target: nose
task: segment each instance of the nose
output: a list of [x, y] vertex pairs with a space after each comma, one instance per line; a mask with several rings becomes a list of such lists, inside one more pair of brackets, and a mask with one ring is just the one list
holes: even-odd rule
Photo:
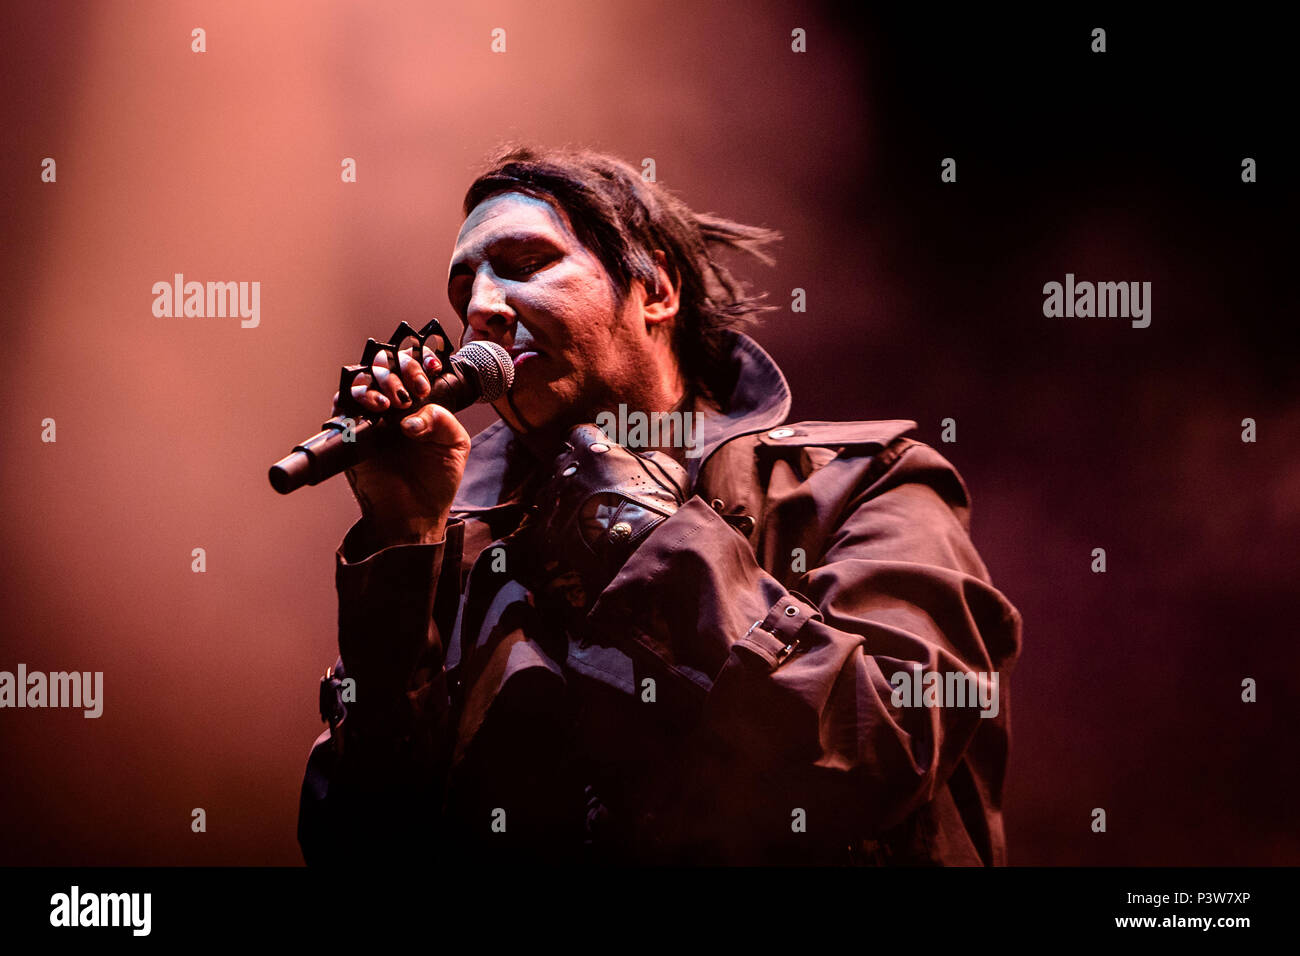
[[505, 290], [492, 272], [488, 263], [484, 263], [475, 276], [470, 299], [466, 309], [466, 324], [472, 331], [466, 336], [466, 340], [490, 340], [508, 349], [512, 346], [517, 319], [513, 309], [506, 303]]

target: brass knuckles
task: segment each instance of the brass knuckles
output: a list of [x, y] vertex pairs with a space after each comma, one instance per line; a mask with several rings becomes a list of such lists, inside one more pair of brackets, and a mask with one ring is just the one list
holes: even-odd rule
[[339, 383], [339, 408], [345, 414], [359, 417], [368, 414], [368, 410], [352, 397], [351, 389], [358, 376], [368, 371], [381, 351], [389, 353], [390, 367], [394, 369], [398, 368], [398, 352], [405, 347], [411, 347], [417, 358], [421, 356], [423, 348], [427, 346], [438, 356], [443, 370], [450, 368], [451, 347], [449, 338], [435, 317], [418, 332], [403, 320], [387, 342], [379, 343], [372, 338], [367, 341], [359, 364], [342, 366]]

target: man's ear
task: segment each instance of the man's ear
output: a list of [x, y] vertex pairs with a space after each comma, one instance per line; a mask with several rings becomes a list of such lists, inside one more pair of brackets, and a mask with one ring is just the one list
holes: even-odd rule
[[656, 262], [656, 279], [654, 288], [645, 287], [645, 297], [643, 305], [643, 313], [648, 329], [670, 321], [677, 315], [679, 307], [679, 284], [668, 270], [666, 257], [663, 251], [657, 249], [654, 254]]

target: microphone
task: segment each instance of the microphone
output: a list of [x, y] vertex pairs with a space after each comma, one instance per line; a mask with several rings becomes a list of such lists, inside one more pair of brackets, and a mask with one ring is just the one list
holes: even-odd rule
[[397, 433], [396, 423], [426, 404], [438, 404], [455, 413], [477, 402], [493, 402], [505, 395], [514, 383], [514, 368], [510, 355], [502, 346], [489, 342], [474, 341], [466, 344], [446, 361], [442, 372], [431, 380], [431, 393], [425, 401], [410, 408], [394, 410], [384, 415], [338, 416], [324, 423], [320, 432], [295, 446], [293, 451], [272, 466], [268, 477], [273, 488], [281, 494], [287, 494], [305, 485], [315, 485], [370, 457]]

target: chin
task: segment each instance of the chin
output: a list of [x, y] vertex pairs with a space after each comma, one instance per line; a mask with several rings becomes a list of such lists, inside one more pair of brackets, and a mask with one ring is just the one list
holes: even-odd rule
[[576, 425], [583, 413], [584, 403], [575, 400], [572, 388], [564, 388], [568, 383], [556, 381], [541, 383], [518, 383], [509, 398], [514, 411], [533, 429], [552, 428], [564, 424], [571, 418]]
[[539, 402], [529, 400], [529, 396], [512, 393], [510, 400], [504, 399], [492, 404], [500, 418], [516, 432], [525, 433], [538, 432], [551, 429], [560, 416], [553, 406], [549, 407]]

